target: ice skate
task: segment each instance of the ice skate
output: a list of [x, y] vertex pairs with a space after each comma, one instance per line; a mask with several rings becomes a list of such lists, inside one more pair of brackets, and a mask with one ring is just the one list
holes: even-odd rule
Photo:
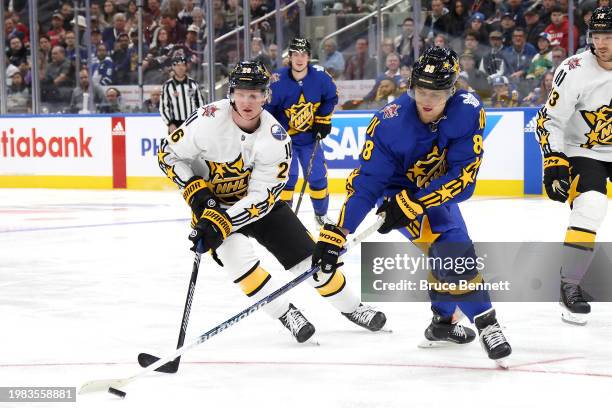
[[467, 344], [471, 342], [475, 339], [476, 335], [474, 331], [457, 323], [453, 323], [453, 317], [443, 318], [439, 314], [434, 314], [431, 323], [427, 328], [424, 333], [426, 339], [418, 345], [421, 348], [435, 348], [455, 345]]
[[580, 285], [565, 282], [561, 282], [560, 289], [560, 301], [559, 303], [562, 309], [561, 317], [563, 322], [576, 325], [586, 325], [587, 321], [587, 316], [591, 310], [590, 304], [587, 301], [584, 296]]
[[384, 313], [376, 310], [372, 307], [367, 305], [360, 304], [352, 313], [342, 313], [345, 317], [354, 323], [362, 327], [374, 332], [381, 330], [384, 326], [386, 322], [386, 317]]
[[281, 322], [291, 333], [300, 344], [311, 338], [315, 331], [315, 328], [291, 302], [289, 308], [285, 314], [279, 318]]
[[510, 345], [504, 335], [496, 318], [496, 314], [494, 309], [490, 309], [474, 317], [474, 322], [479, 332], [480, 342], [482, 346], [487, 353], [489, 358], [495, 361], [501, 368], [507, 368], [507, 363], [505, 359], [511, 354], [512, 350]]
[[326, 224], [334, 224], [335, 226], [335, 222], [330, 219], [326, 214], [320, 215], [316, 215], [316, 213], [314, 217], [316, 224], [318, 230]]

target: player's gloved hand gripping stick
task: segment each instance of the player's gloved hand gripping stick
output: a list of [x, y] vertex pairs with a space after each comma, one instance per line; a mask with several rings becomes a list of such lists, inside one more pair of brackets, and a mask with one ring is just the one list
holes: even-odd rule
[[[319, 265], [312, 267], [286, 284], [262, 299], [218, 325], [202, 334], [181, 347], [135, 374], [129, 377], [114, 379], [93, 380], [85, 383], [80, 388], [79, 393], [82, 394], [95, 392], [108, 391], [113, 394], [122, 398], [127, 394], [119, 389], [150, 372], [170, 362], [183, 355], [185, 352], [206, 341], [248, 316], [287, 292], [319, 271]], [[349, 250], [358, 244], [377, 230], [383, 224], [383, 218], [379, 218], [374, 224], [352, 239], [347, 245], [345, 251]]]

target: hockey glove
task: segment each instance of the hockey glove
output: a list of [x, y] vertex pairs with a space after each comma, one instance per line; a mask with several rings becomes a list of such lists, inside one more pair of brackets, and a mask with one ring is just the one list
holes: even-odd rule
[[219, 208], [214, 209], [210, 208], [204, 210], [202, 215], [189, 236], [189, 238], [193, 243], [191, 250], [195, 252], [203, 253], [209, 250], [215, 251], [220, 246], [230, 233], [232, 229], [232, 224], [226, 212]]
[[564, 153], [556, 152], [544, 156], [544, 175], [543, 182], [547, 196], [552, 200], [564, 203], [568, 197], [568, 191], [570, 184], [569, 162]]
[[312, 265], [313, 267], [320, 264], [321, 271], [325, 273], [332, 273], [343, 264], [338, 262], [341, 250], [342, 250], [346, 242], [346, 236], [340, 228], [332, 224], [326, 224], [321, 228], [318, 241], [315, 246], [312, 258]]
[[321, 140], [328, 136], [331, 131], [331, 123], [323, 124], [325, 123], [318, 123], [316, 122], [312, 125], [311, 130], [312, 132], [318, 140]]
[[416, 199], [411, 197], [407, 190], [401, 190], [394, 198], [385, 200], [377, 212], [377, 214], [384, 213], [384, 222], [378, 230], [378, 233], [385, 234], [395, 229], [407, 226], [421, 215], [425, 213], [425, 207]]
[[191, 209], [197, 220], [201, 217], [205, 209], [210, 208], [217, 208], [219, 204], [215, 196], [202, 178], [198, 176], [193, 176], [188, 182], [183, 191], [183, 197]]

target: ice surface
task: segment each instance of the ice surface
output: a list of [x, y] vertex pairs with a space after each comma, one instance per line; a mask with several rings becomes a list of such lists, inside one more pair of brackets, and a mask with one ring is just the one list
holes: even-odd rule
[[[125, 401], [106, 393], [79, 396], [78, 407], [334, 407], [465, 407], [606, 406], [612, 377], [612, 304], [595, 303], [588, 325], [580, 328], [561, 323], [558, 305], [550, 303], [497, 303], [498, 316], [514, 349], [508, 372], [495, 367], [476, 342], [463, 347], [427, 350], [417, 348], [431, 315], [427, 303], [383, 303], [376, 305], [387, 314], [390, 333], [369, 333], [351, 324], [305, 284], [287, 294], [316, 326], [319, 345], [296, 343], [279, 323], [259, 312], [184, 355], [178, 374], [149, 374], [126, 387]], [[187, 239], [189, 212], [178, 192], [23, 190], [0, 190], [0, 386], [78, 386], [90, 379], [127, 377], [141, 370], [135, 358], [141, 351], [165, 356], [175, 346], [193, 259]], [[568, 207], [538, 198], [516, 199], [475, 198], [461, 206], [473, 241], [562, 241], [569, 212]], [[207, 255], [203, 257], [187, 337], [192, 339], [247, 306], [250, 302]], [[351, 288], [359, 289], [359, 251], [353, 251], [346, 257], [344, 270]], [[284, 281], [292, 277], [262, 250], [262, 265]], [[306, 199], [299, 216], [314, 231], [313, 213]], [[598, 235], [599, 241], [612, 241], [612, 222], [607, 218]], [[71, 404], [23, 404], [0, 403], [0, 407], [75, 406]], [[386, 236], [376, 235], [371, 240], [402, 241], [400, 234], [392, 233]], [[330, 213], [335, 218], [343, 197], [333, 197]], [[374, 219], [372, 214], [362, 225], [368, 226]]]

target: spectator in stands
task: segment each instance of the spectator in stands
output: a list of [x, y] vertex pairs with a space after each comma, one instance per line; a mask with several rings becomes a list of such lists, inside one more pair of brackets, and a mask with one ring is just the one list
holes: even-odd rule
[[[262, 17], [270, 11], [270, 10], [263, 0], [249, 0], [250, 11], [250, 15], [252, 20]], [[272, 26], [270, 22], [266, 19], [256, 25], [256, 30], [260, 30], [260, 35], [262, 36], [272, 31]]]
[[270, 58], [265, 51], [262, 39], [258, 37], [254, 37], [251, 41], [251, 59], [261, 63], [269, 70], [271, 66], [271, 62]]
[[381, 50], [382, 58], [385, 59], [387, 55], [388, 55], [393, 52], [394, 52], [394, 46], [393, 39], [391, 38], [383, 38], [381, 45]]
[[540, 22], [540, 16], [534, 8], [531, 8], [525, 11], [524, 16], [526, 24], [525, 26], [526, 36], [527, 42], [533, 45], [533, 46], [537, 46], [538, 40], [541, 33], [545, 30], [545, 25]]
[[[185, 40], [183, 44], [183, 48], [185, 49], [187, 59], [189, 60], [191, 64], [197, 64], [201, 63], [202, 59], [202, 53], [204, 49], [204, 44], [198, 41], [200, 28], [195, 24], [191, 24], [187, 29], [187, 32]], [[198, 49], [201, 45], [201, 50], [199, 51]]]
[[230, 30], [242, 25], [243, 15], [243, 9], [241, 6], [242, 2], [238, 0], [228, 0], [223, 11], [223, 14], [226, 24]]
[[484, 51], [480, 43], [478, 33], [471, 30], [465, 31], [464, 40], [464, 46], [462, 52], [463, 53], [469, 52], [475, 60], [476, 66], [479, 66], [482, 58], [484, 54]]
[[[588, 27], [592, 14], [593, 10], [589, 8], [582, 9], [581, 16], [582, 18], [578, 20], [579, 37], [578, 46], [581, 48], [585, 48], [586, 51], [587, 41], [587, 37]], [[584, 50], [577, 50], [576, 54], [579, 53]]]
[[90, 14], [92, 22], [92, 28], [94, 27], [98, 28], [101, 31], [108, 26], [103, 18], [101, 9], [99, 4], [94, 2], [92, 2], [90, 8]]
[[345, 69], [345, 61], [343, 56], [337, 49], [337, 43], [331, 38], [326, 40], [323, 44], [323, 54], [320, 63], [333, 78], [337, 79], [341, 76]]
[[95, 28], [91, 30], [91, 48], [89, 51], [91, 57], [94, 58], [97, 52], [97, 49], [98, 45], [103, 43], [102, 38], [102, 34], [100, 30]]
[[403, 64], [410, 65], [414, 62], [414, 47], [413, 43], [414, 35], [414, 28], [415, 30], [414, 20], [411, 16], [404, 19], [402, 26], [402, 33], [394, 39], [394, 44], [397, 52], [400, 56]]
[[448, 38], [445, 34], [437, 34], [435, 38], [434, 37], [434, 41], [433, 45], [438, 47], [447, 48], [449, 47], [449, 43]]
[[93, 59], [93, 62], [91, 67], [93, 75], [92, 78], [94, 84], [107, 85], [111, 85], [113, 82], [113, 76], [114, 72], [113, 67], [113, 62], [108, 53], [106, 45], [104, 43], [98, 44], [96, 58]]
[[150, 84], [158, 84], [164, 82], [167, 78], [167, 74], [170, 70], [171, 60], [171, 54], [174, 47], [175, 46], [168, 41], [168, 35], [166, 29], [162, 28], [156, 31], [157, 33], [156, 37], [143, 63], [143, 69], [145, 73], [145, 83]]
[[347, 110], [354, 109], [380, 109], [385, 105], [393, 101], [396, 97], [397, 86], [394, 80], [390, 78], [384, 78], [373, 87], [363, 99], [349, 100], [342, 105], [342, 108]]
[[113, 64], [113, 81], [112, 83], [120, 85], [125, 84], [129, 84], [130, 76], [130, 67], [131, 57], [129, 47], [129, 36], [126, 32], [119, 34], [116, 43], [115, 50], [112, 52], [111, 57]]
[[110, 0], [106, 0], [103, 6], [103, 10], [100, 17], [102, 19], [100, 20], [105, 26], [106, 27], [112, 27], [113, 25], [113, 18], [117, 11], [115, 9], [114, 2]]
[[27, 37], [25, 31], [19, 29], [15, 23], [13, 19], [10, 14], [5, 17], [5, 37], [7, 41], [12, 37], [16, 36], [22, 40], [22, 42], [26, 42]]
[[194, 0], [184, 0], [183, 2], [184, 8], [178, 13], [177, 18], [178, 20], [183, 26], [188, 27], [193, 24], [193, 20], [192, 13], [195, 6]]
[[467, 4], [472, 6], [470, 8], [473, 13], [479, 12], [485, 15], [487, 22], [493, 22], [495, 16], [498, 15], [501, 10], [502, 2], [498, 0], [480, 0], [478, 1], [468, 1]]
[[459, 60], [462, 72], [465, 72], [467, 81], [472, 88], [479, 94], [481, 98], [487, 98], [491, 93], [489, 83], [486, 74], [478, 69], [477, 68], [475, 56], [468, 50], [461, 55]]
[[204, 20], [204, 13], [200, 7], [194, 7], [194, 9], [191, 14], [193, 20], [192, 24], [198, 27], [200, 31], [199, 32], [199, 39], [202, 40], [205, 34], [206, 30], [206, 24]]
[[150, 92], [150, 97], [143, 102], [143, 111], [149, 113], [159, 113], [159, 109], [161, 93], [161, 87], [156, 87]]
[[[453, 0], [451, 2], [452, 6], [449, 12], [450, 19], [448, 27], [448, 35], [452, 37], [460, 37], [463, 33], [466, 27], [468, 20], [468, 12], [465, 5], [464, 0]], [[481, 15], [484, 21], [484, 16], [480, 13], [474, 13]]]
[[178, 44], [183, 42], [186, 35], [186, 27], [184, 26], [176, 20], [176, 16], [168, 12], [164, 11], [161, 18], [160, 22], [160, 26], [166, 29], [168, 36], [168, 41], [173, 44]]
[[118, 89], [113, 87], [107, 88], [105, 93], [106, 99], [106, 103], [100, 105], [100, 109], [102, 113], [112, 113], [127, 112], [127, 108], [123, 104], [121, 98], [121, 94]]
[[65, 31], [63, 25], [64, 19], [62, 13], [57, 12], [52, 15], [51, 29], [47, 32], [47, 36], [49, 37], [52, 47], [59, 45], [64, 42]]
[[[479, 12], [475, 12], [470, 18], [468, 22], [468, 30], [476, 33], [479, 41], [482, 42], [488, 37], [488, 33], [487, 28], [485, 24], [485, 15]], [[463, 31], [457, 36], [460, 37], [463, 35]]]
[[525, 79], [529, 79], [539, 81], [544, 74], [549, 70], [552, 69], [553, 64], [552, 59], [552, 51], [550, 45], [549, 34], [542, 32], [538, 41], [538, 53], [533, 58]]
[[500, 24], [501, 30], [503, 37], [503, 42], [505, 47], [508, 47], [512, 45], [512, 33], [516, 25], [513, 16], [509, 13], [504, 13], [501, 18]]
[[24, 45], [22, 41], [18, 36], [14, 35], [9, 41], [9, 49], [7, 52], [7, 57], [8, 63], [18, 67], [22, 64], [27, 62], [29, 55], [29, 51]]
[[63, 1], [60, 7], [60, 8], [59, 12], [62, 14], [63, 18], [63, 27], [65, 31], [73, 30], [72, 29], [72, 24], [71, 22], [74, 17], [74, 13], [72, 5], [70, 1]]
[[508, 80], [505, 76], [501, 76], [494, 79], [493, 84], [493, 94], [491, 98], [491, 107], [497, 108], [510, 107], [515, 107], [519, 105], [519, 94], [517, 90], [511, 88], [511, 86]]
[[161, 18], [161, 13], [160, 0], [146, 0], [145, 12], [143, 16], [143, 22], [145, 26], [145, 33], [146, 41], [150, 43], [155, 37], [154, 32], [157, 27], [159, 22]]
[[127, 8], [125, 12], [126, 24], [125, 31], [129, 33], [132, 28], [138, 28], [138, 10], [136, 0], [130, 0], [127, 5]]
[[540, 21], [546, 26], [550, 24], [551, 22], [551, 14], [552, 10], [556, 5], [557, 7], [557, 0], [542, 0], [542, 6], [539, 12], [540, 14]]
[[555, 6], [551, 11], [551, 24], [548, 25], [544, 31], [549, 34], [551, 43], [558, 42], [561, 47], [565, 49], [568, 54], [573, 54], [578, 44], [579, 33], [577, 27], [573, 26], [574, 42], [573, 48], [569, 50], [569, 22], [565, 17], [563, 12], [559, 6]]
[[448, 31], [451, 20], [448, 9], [445, 8], [442, 0], [431, 0], [431, 10], [429, 11], [420, 34], [422, 38], [424, 38], [426, 46], [430, 46], [433, 42], [435, 35], [439, 33], [448, 33]]
[[563, 61], [567, 58], [567, 54], [565, 49], [559, 46], [555, 46], [557, 47], [553, 47], [552, 51], [553, 71], [559, 66], [560, 66]]
[[[355, 45], [356, 53], [350, 57], [349, 57], [347, 61], [344, 75], [345, 79], [351, 80], [360, 79], [373, 79], [376, 72], [376, 61], [368, 55], [368, 41], [364, 38], [358, 38]], [[440, 0], [433, 0], [438, 1]]]
[[385, 79], [392, 79], [395, 83], [396, 87], [398, 86], [401, 79], [400, 68], [400, 59], [398, 54], [394, 53], [390, 53], [386, 58], [386, 71], [380, 74], [376, 79], [375, 84], [373, 88], [363, 99], [367, 101], [374, 99], [375, 92], [378, 92], [378, 86], [381, 81]]
[[[278, 45], [274, 43], [271, 43], [268, 48], [268, 55], [270, 56], [271, 62], [271, 70], [274, 71], [281, 67], [279, 67], [277, 62], [278, 50]], [[342, 57], [343, 59], [343, 66], [341, 73], [344, 71], [344, 57]]]
[[[89, 94], [89, 73], [87, 67], [82, 67], [79, 73], [79, 84], [73, 89], [70, 101], [70, 112], [76, 113], [83, 110], [83, 96], [85, 93]], [[103, 89], [96, 83], [92, 84], [93, 100], [93, 106], [89, 106], [89, 111], [94, 110], [94, 107], [105, 102], [105, 95]]]
[[115, 48], [115, 43], [121, 33], [126, 33], [126, 19], [125, 14], [121, 13], [116, 13], [113, 18], [113, 26], [105, 29], [102, 34], [102, 39], [106, 46], [108, 50], [113, 51]]
[[503, 54], [510, 67], [511, 73], [510, 78], [514, 84], [519, 82], [524, 78], [533, 58], [537, 53], [536, 49], [530, 44], [526, 42], [526, 36], [524, 28], [520, 27], [515, 27], [512, 34], [512, 46], [505, 48]]
[[398, 92], [402, 93], [408, 91], [409, 88], [412, 71], [412, 67], [408, 65], [402, 65], [400, 68], [400, 77], [401, 77], [399, 81]]
[[525, 26], [524, 14], [525, 8], [522, 0], [505, 0], [504, 12], [511, 14], [517, 26]]
[[532, 106], [539, 107], [546, 103], [549, 94], [552, 88], [554, 73], [553, 71], [547, 71], [541, 78], [538, 86], [523, 99], [523, 104], [527, 106]]
[[31, 98], [29, 90], [26, 86], [24, 79], [20, 70], [13, 65], [9, 65], [6, 71], [7, 78], [10, 79], [10, 84], [7, 88], [7, 113], [27, 113], [31, 111]]
[[65, 57], [65, 52], [63, 47], [59, 46], [53, 46], [51, 53], [51, 62], [47, 65], [46, 70], [42, 73], [41, 86], [42, 101], [54, 104], [59, 103], [67, 103], [68, 99], [73, 82], [72, 83], [73, 75], [70, 62]]
[[489, 52], [484, 55], [479, 66], [479, 70], [485, 73], [490, 83], [495, 77], [502, 76], [508, 76], [510, 73], [508, 64], [503, 55], [503, 37], [501, 31], [495, 30], [489, 34]]
[[[74, 69], [76, 58], [77, 53], [76, 46], [76, 37], [74, 31], [66, 31], [65, 36], [65, 42], [66, 46], [65, 47], [66, 57], [71, 63]], [[80, 63], [86, 63], [87, 57], [87, 50], [84, 46], [80, 46], [79, 53]]]
[[39, 73], [44, 73], [48, 64], [51, 60], [51, 46], [49, 37], [44, 34], [39, 37], [38, 58], [38, 65]]

